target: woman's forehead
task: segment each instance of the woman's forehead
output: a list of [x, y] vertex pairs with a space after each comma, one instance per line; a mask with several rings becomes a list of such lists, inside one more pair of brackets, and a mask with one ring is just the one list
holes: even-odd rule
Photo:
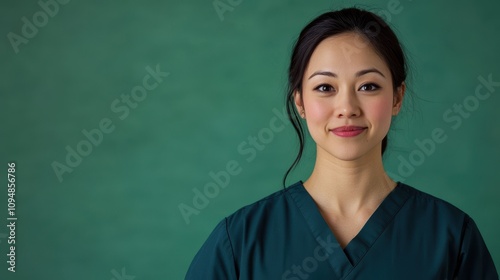
[[312, 54], [304, 75], [308, 77], [317, 70], [327, 70], [337, 74], [338, 76], [345, 75], [353, 75], [362, 69], [375, 68], [384, 73], [391, 73], [385, 62], [367, 40], [362, 36], [353, 32], [349, 32], [329, 37], [320, 42]]

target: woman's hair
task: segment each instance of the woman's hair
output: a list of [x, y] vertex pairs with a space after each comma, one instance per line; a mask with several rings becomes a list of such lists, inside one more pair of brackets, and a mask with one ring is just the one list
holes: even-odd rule
[[[356, 8], [348, 8], [340, 10], [324, 13], [310, 22], [301, 32], [294, 46], [291, 58], [288, 74], [288, 88], [286, 94], [286, 107], [289, 120], [290, 119], [299, 139], [299, 151], [294, 161], [285, 174], [283, 178], [283, 187], [286, 187], [286, 179], [290, 172], [299, 162], [303, 154], [305, 142], [305, 137], [302, 125], [294, 104], [294, 91], [302, 92], [302, 81], [305, 70], [312, 54], [315, 49], [320, 42], [329, 37], [343, 33], [350, 32], [355, 32], [365, 38], [369, 44], [381, 57], [386, 62], [391, 73], [394, 92], [406, 79], [408, 69], [406, 59], [400, 43], [397, 37], [385, 21], [374, 13]], [[387, 135], [382, 141], [382, 146], [381, 153], [384, 153], [387, 146]]]

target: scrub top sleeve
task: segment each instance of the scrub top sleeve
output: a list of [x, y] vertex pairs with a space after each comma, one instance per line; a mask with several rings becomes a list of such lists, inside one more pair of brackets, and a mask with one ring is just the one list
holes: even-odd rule
[[465, 222], [465, 226], [458, 263], [457, 272], [453, 279], [481, 279], [488, 280], [492, 279], [499, 280], [498, 275], [494, 263], [476, 224], [468, 215]]
[[217, 225], [194, 258], [187, 272], [185, 279], [188, 280], [196, 280], [200, 279], [207, 280], [212, 280], [237, 279], [236, 271], [231, 242], [230, 241], [227, 230], [227, 222], [225, 218]]

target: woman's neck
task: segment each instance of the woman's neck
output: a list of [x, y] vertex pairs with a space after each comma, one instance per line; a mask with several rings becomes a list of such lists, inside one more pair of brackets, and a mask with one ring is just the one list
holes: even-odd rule
[[311, 176], [304, 182], [304, 186], [315, 201], [322, 210], [334, 213], [346, 217], [353, 216], [368, 209], [368, 211], [375, 209], [388, 194], [395, 188], [396, 184], [386, 173], [384, 169], [380, 153], [371, 152], [358, 159], [350, 161], [343, 161], [323, 151], [317, 154], [315, 166]]

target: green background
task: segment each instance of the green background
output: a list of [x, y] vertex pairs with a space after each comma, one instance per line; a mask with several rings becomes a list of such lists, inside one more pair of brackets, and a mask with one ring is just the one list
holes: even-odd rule
[[[288, 62], [293, 42], [305, 24], [326, 10], [360, 4], [352, 1], [243, 1], [219, 17], [211, 1], [70, 1], [62, 6], [16, 53], [7, 36], [11, 32], [22, 36], [23, 16], [33, 23], [33, 15], [42, 9], [36, 1], [8, 1], [1, 2], [0, 53], [0, 180], [3, 186], [0, 195], [0, 279], [127, 279], [126, 275], [141, 279], [182, 279], [194, 255], [218, 221], [241, 207], [280, 189], [282, 177], [295, 155], [297, 144], [291, 125], [276, 133], [250, 161], [236, 147], [263, 132], [275, 116], [273, 109], [282, 111]], [[413, 78], [409, 81], [413, 102], [405, 101], [405, 108], [393, 126], [385, 164], [393, 178], [451, 202], [472, 216], [477, 223], [498, 267], [500, 263], [499, 184], [500, 131], [498, 111], [500, 86], [466, 118], [456, 130], [442, 117], [445, 112], [473, 96], [480, 76], [500, 81], [499, 1], [400, 1], [400, 12], [391, 14], [387, 0], [363, 2], [360, 6], [375, 11], [384, 11], [405, 46], [411, 59]], [[179, 210], [180, 203], [192, 206], [193, 188], [200, 189], [213, 180], [208, 173], [223, 170], [232, 159], [240, 165], [241, 173], [230, 177], [230, 183], [186, 224]], [[103, 118], [109, 118], [115, 128], [69, 173], [64, 173], [60, 182], [52, 167], [54, 161], [64, 164], [68, 146], [74, 149], [85, 138], [81, 131], [96, 129]], [[17, 217], [16, 274], [7, 272], [7, 227], [7, 164], [10, 160], [17, 163], [16, 213]], [[139, 85], [147, 74], [147, 66], [171, 73], [122, 119], [110, 108], [113, 102]], [[429, 138], [434, 128], [442, 128], [448, 137], [445, 143], [439, 144], [409, 176], [400, 176], [401, 157], [408, 159], [418, 147], [414, 140]], [[306, 179], [314, 162], [314, 147], [309, 146], [302, 163], [288, 180], [287, 184]]]

